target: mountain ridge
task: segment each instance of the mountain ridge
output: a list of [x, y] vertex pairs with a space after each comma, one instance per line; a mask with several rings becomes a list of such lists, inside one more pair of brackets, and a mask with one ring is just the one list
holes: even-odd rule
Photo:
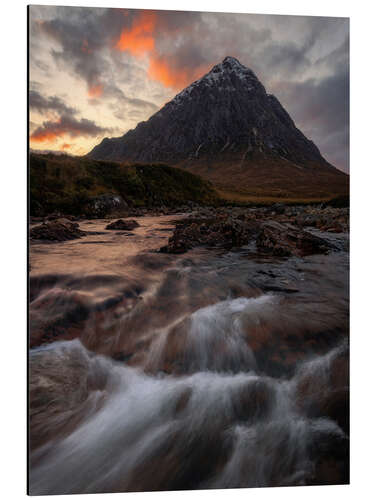
[[[229, 56], [203, 76], [184, 89], [146, 121], [142, 122], [119, 138], [106, 138], [87, 155], [95, 159], [116, 161], [149, 162], [161, 161], [173, 166], [185, 168], [210, 180], [219, 188], [237, 191], [241, 189], [255, 194], [261, 181], [271, 196], [283, 190], [285, 195], [305, 195], [306, 183], [316, 185], [313, 177], [318, 175], [322, 183], [319, 195], [328, 195], [347, 191], [347, 175], [339, 171], [324, 159], [317, 146], [296, 127], [293, 120], [275, 96], [268, 93], [253, 71], [243, 65], [236, 59]], [[301, 186], [291, 186], [290, 179], [294, 172], [303, 169], [305, 180], [298, 176]], [[285, 170], [275, 175], [275, 167]], [[269, 181], [259, 172], [262, 168]], [[308, 194], [314, 195], [315, 186]]]

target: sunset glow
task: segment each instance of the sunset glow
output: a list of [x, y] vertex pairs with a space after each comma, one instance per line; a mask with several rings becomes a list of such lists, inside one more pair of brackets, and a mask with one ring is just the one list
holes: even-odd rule
[[151, 57], [148, 72], [148, 77], [161, 83], [166, 87], [170, 87], [179, 90], [185, 87], [204, 74], [206, 70], [198, 68], [199, 69], [193, 70], [183, 69], [177, 70], [171, 67], [167, 60], [160, 57]]
[[30, 140], [32, 142], [36, 143], [51, 142], [53, 143], [61, 134], [49, 131], [41, 131], [35, 133], [31, 135]]
[[120, 37], [115, 46], [119, 51], [128, 51], [133, 55], [137, 57], [141, 56], [145, 53], [152, 51], [155, 46], [155, 42], [153, 34], [155, 29], [156, 19], [156, 13], [149, 11], [141, 11], [138, 17], [134, 21], [131, 28], [125, 28], [123, 29]]
[[103, 92], [103, 86], [102, 84], [99, 84], [95, 85], [89, 86], [88, 93], [89, 98], [97, 98], [101, 96]]

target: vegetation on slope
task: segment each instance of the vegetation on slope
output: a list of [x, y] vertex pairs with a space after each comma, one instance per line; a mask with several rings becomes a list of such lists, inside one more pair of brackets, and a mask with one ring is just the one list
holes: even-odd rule
[[94, 197], [102, 194], [109, 193], [120, 195], [130, 206], [164, 206], [171, 207], [185, 204], [189, 201], [202, 204], [211, 204], [216, 202], [217, 196], [210, 182], [204, 180], [198, 176], [188, 172], [161, 164], [135, 165], [128, 165], [115, 162], [98, 161], [85, 157], [72, 157], [65, 155], [41, 154], [30, 154], [30, 215], [43, 215], [57, 211], [68, 214], [81, 214], [86, 204]]

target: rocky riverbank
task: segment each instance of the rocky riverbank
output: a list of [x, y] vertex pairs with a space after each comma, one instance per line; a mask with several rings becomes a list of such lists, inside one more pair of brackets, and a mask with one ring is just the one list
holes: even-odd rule
[[256, 241], [258, 251], [283, 256], [297, 255], [301, 256], [327, 252], [335, 247], [331, 242], [308, 231], [310, 229], [333, 233], [344, 233], [348, 231], [349, 223], [349, 212], [347, 208], [316, 207], [287, 207], [281, 204], [277, 204], [268, 208], [254, 209], [233, 208], [217, 209], [207, 208], [196, 211], [187, 218], [177, 221], [176, 228], [167, 245], [159, 251], [169, 253], [183, 253], [196, 246], [221, 247], [228, 249], [248, 244], [252, 240]]
[[[113, 220], [113, 216], [106, 217], [109, 222], [105, 229], [131, 230], [137, 227], [137, 222], [129, 219], [133, 217], [152, 217], [179, 214], [188, 214], [186, 218], [176, 220], [176, 228], [168, 243], [161, 251], [169, 253], [180, 253], [197, 246], [221, 246], [227, 249], [247, 244], [255, 235], [259, 248], [286, 255], [320, 253], [326, 251], [330, 245], [307, 233], [304, 229], [316, 229], [320, 231], [332, 233], [347, 233], [349, 229], [349, 208], [339, 208], [321, 205], [315, 206], [289, 206], [279, 203], [264, 208], [223, 207], [202, 207], [192, 204], [174, 208], [135, 208], [122, 211], [122, 219]], [[30, 239], [57, 241], [81, 237], [85, 235], [79, 228], [79, 221], [86, 221], [86, 217], [64, 215], [60, 213], [54, 213], [45, 217], [30, 217], [31, 226]]]

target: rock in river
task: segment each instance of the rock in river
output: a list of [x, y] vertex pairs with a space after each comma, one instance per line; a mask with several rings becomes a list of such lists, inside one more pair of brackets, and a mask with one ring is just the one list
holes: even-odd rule
[[107, 231], [108, 230], [125, 230], [127, 231], [135, 229], [137, 227], [139, 227], [139, 223], [136, 221], [132, 219], [127, 220], [121, 219], [119, 219], [113, 222], [112, 222], [106, 226]]
[[183, 253], [192, 248], [198, 246], [220, 247], [228, 249], [235, 247], [239, 247], [248, 243], [257, 229], [257, 224], [252, 221], [245, 222], [239, 219], [235, 219], [227, 216], [208, 219], [186, 219], [176, 225], [173, 235], [169, 239], [168, 244], [160, 249], [161, 252], [178, 254]]
[[79, 238], [85, 235], [85, 232], [79, 229], [79, 225], [77, 222], [73, 222], [64, 218], [46, 222], [40, 225], [31, 228], [30, 233], [30, 238], [36, 240], [59, 241], [63, 241], [75, 239]]
[[294, 255], [300, 257], [320, 253], [326, 253], [331, 246], [325, 240], [306, 231], [300, 229], [290, 224], [282, 224], [275, 221], [266, 221], [262, 226], [257, 238], [257, 245], [258, 249], [279, 256], [289, 256]]

